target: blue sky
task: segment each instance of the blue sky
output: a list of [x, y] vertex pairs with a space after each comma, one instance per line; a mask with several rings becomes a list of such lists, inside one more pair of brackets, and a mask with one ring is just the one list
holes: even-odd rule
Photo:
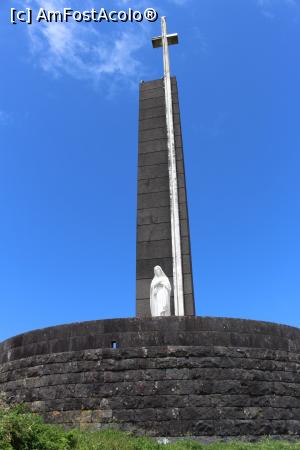
[[138, 92], [138, 81], [160, 78], [162, 74], [161, 52], [151, 48], [151, 37], [160, 33], [160, 22], [137, 24], [9, 24], [10, 8], [26, 6], [51, 8], [72, 7], [82, 9], [92, 7], [157, 7], [160, 15], [167, 14], [169, 31], [180, 33], [180, 45], [171, 49], [172, 70], [179, 82], [191, 231], [196, 306], [198, 315], [237, 317], [278, 322], [300, 327], [300, 214], [299, 210], [300, 122], [300, 2], [296, 0], [169, 0], [129, 1], [51, 0], [14, 1], [1, 0], [0, 8], [0, 340], [31, 329], [75, 321], [135, 316], [135, 246]]

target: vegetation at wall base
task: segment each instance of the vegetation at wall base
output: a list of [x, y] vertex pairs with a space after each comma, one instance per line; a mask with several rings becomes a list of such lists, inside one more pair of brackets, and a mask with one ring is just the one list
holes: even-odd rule
[[70, 431], [66, 431], [59, 427], [54, 425], [45, 424], [41, 417], [28, 411], [24, 406], [20, 405], [13, 407], [8, 407], [3, 404], [0, 408], [0, 450], [300, 450], [300, 442], [292, 443], [280, 441], [264, 440], [257, 443], [216, 443], [208, 445], [190, 441], [181, 441], [171, 444], [159, 444], [155, 440], [144, 437], [137, 437], [131, 434], [110, 429], [96, 432], [74, 430]]
[[74, 432], [65, 432], [61, 429], [44, 423], [42, 417], [29, 412], [22, 404], [11, 408], [2, 406], [0, 410], [0, 450], [71, 450], [75, 444]]

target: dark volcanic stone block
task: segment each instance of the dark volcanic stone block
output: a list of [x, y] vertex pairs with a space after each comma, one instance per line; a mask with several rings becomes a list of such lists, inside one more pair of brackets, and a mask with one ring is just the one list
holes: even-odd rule
[[164, 97], [164, 92], [163, 87], [157, 87], [159, 88], [155, 88], [146, 90], [141, 90], [141, 94], [140, 98], [142, 101], [145, 100], [153, 98], [162, 97]]
[[159, 224], [155, 224], [140, 226], [138, 226], [137, 231], [137, 241], [139, 242], [156, 241], [164, 240], [169, 238], [171, 232], [170, 229], [170, 223], [161, 223]]
[[[163, 241], [140, 242], [138, 247], [137, 256], [137, 260], [150, 259], [159, 259], [163, 258], [172, 257], [172, 246], [170, 240], [161, 240]], [[153, 278], [153, 271], [151, 274], [151, 278]]]
[[156, 192], [169, 191], [169, 178], [167, 177], [164, 177], [160, 178], [144, 180], [139, 180], [138, 183], [138, 190], [139, 194], [155, 193]]
[[139, 137], [140, 143], [144, 142], [151, 141], [159, 139], [166, 139], [167, 137], [167, 132], [166, 127], [159, 127], [161, 128], [155, 127], [157, 128], [148, 129], [144, 129], [140, 130]]
[[168, 177], [168, 165], [166, 164], [156, 164], [158, 165], [146, 166], [141, 166], [139, 169], [139, 180], [146, 180], [164, 177]]
[[154, 207], [156, 208], [151, 208], [139, 210], [138, 211], [137, 225], [147, 225], [161, 223], [166, 223], [170, 222], [170, 214], [169, 207], [159, 207], [161, 208]]
[[165, 206], [169, 207], [170, 203], [169, 191], [164, 191], [160, 192], [143, 194], [138, 195], [138, 209], [145, 209], [165, 207]]
[[139, 165], [142, 166], [149, 166], [161, 164], [167, 164], [168, 162], [168, 156], [167, 152], [152, 152], [154, 153], [144, 154], [140, 154], [139, 157]]
[[140, 131], [149, 130], [156, 128], [162, 128], [166, 129], [165, 115], [163, 110], [161, 115], [158, 117], [154, 117], [146, 119], [140, 121]]
[[[164, 118], [165, 110], [164, 104], [163, 106], [155, 107], [154, 108], [142, 109], [140, 110], [139, 117], [141, 122], [148, 119], [156, 118], [160, 118], [163, 116]], [[141, 124], [142, 126], [144, 125], [142, 124]]]
[[164, 107], [165, 105], [165, 100], [163, 96], [159, 96], [161, 97], [156, 97], [142, 100], [140, 103], [140, 110], [153, 109], [153, 108]]

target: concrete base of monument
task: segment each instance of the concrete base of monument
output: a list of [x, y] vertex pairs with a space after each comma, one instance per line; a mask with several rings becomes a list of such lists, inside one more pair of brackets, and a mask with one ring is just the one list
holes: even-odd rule
[[10, 339], [0, 344], [0, 390], [8, 402], [23, 402], [29, 404], [32, 410], [43, 415], [47, 421], [84, 429], [97, 429], [113, 427], [157, 437], [192, 437], [207, 441], [227, 438], [258, 439], [266, 435], [287, 439], [300, 437], [300, 329], [270, 323], [233, 319], [192, 317], [171, 318], [105, 320], [58, 326], [26, 333]]

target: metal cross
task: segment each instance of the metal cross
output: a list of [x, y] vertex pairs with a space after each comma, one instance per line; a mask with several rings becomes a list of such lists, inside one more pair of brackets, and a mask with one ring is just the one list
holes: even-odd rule
[[170, 196], [171, 223], [172, 245], [173, 267], [174, 301], [175, 316], [184, 316], [184, 303], [183, 286], [182, 263], [180, 224], [179, 213], [178, 190], [175, 142], [173, 112], [172, 94], [170, 68], [169, 45], [178, 44], [178, 34], [167, 34], [166, 18], [162, 16], [161, 20], [162, 32], [162, 36], [158, 37], [152, 39], [153, 48], [163, 47], [164, 77], [165, 102], [166, 108], [166, 117], [168, 144], [168, 158], [169, 174]]

